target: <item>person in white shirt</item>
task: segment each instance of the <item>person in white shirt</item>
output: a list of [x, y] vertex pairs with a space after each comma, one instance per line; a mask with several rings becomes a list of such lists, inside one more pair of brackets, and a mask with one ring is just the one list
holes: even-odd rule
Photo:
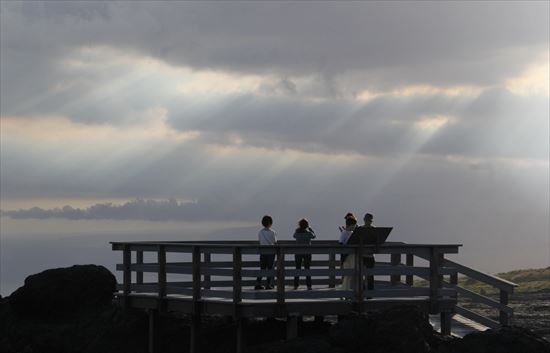
[[[346, 228], [342, 231], [339, 242], [343, 245], [346, 245], [353, 232], [357, 225], [357, 220], [353, 217], [347, 217], [346, 220]], [[354, 290], [355, 286], [355, 280], [353, 275], [344, 275], [342, 282], [342, 289], [347, 290]], [[353, 269], [355, 266], [355, 254], [347, 254], [345, 257], [343, 253], [342, 255], [343, 261], [342, 268], [347, 269]]]
[[[277, 243], [277, 239], [276, 232], [271, 229], [272, 223], [273, 225], [273, 220], [271, 216], [265, 215], [261, 222], [264, 228], [259, 231], [258, 236], [260, 245], [274, 245]], [[273, 269], [275, 254], [260, 254], [260, 270], [265, 270], [263, 269], [269, 270]], [[265, 288], [261, 284], [262, 276], [257, 277], [256, 283], [255, 290], [268, 289], [274, 289], [272, 284], [273, 280], [273, 276], [267, 276], [266, 279], [267, 282]]]

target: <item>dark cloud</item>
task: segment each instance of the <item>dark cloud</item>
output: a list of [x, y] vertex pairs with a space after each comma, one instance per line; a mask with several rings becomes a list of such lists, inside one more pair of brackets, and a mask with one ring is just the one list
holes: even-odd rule
[[[122, 2], [110, 3], [47, 1], [27, 3], [2, 2], [2, 114], [15, 114], [28, 104], [36, 105], [35, 112], [39, 112], [49, 103], [34, 101], [54, 86], [71, 78], [57, 66], [60, 60], [79, 47], [109, 46], [160, 59], [172, 64], [200, 69], [212, 69], [251, 73], [274, 73], [285, 77], [315, 75], [323, 76], [334, 94], [338, 93], [337, 78], [345, 76], [363, 87], [377, 89], [409, 84], [432, 84], [443, 86], [462, 84], [489, 85], [501, 83], [502, 78], [516, 75], [539, 53], [548, 48], [548, 4], [544, 2], [522, 3], [349, 3], [336, 6], [331, 3], [196, 3], [182, 2], [132, 3]], [[76, 99], [71, 93], [52, 101]], [[86, 92], [86, 87], [75, 87], [73, 94]]]
[[11, 210], [2, 211], [2, 215], [17, 219], [40, 219], [59, 218], [73, 220], [145, 220], [156, 221], [179, 220], [190, 220], [195, 221], [208, 219], [212, 217], [219, 219], [221, 215], [212, 215], [211, 208], [198, 203], [191, 203], [179, 202], [175, 199], [171, 199], [162, 201], [156, 200], [137, 199], [120, 205], [116, 205], [111, 203], [99, 203], [84, 209], [74, 208], [68, 205], [61, 208], [45, 209], [34, 207], [29, 209]]

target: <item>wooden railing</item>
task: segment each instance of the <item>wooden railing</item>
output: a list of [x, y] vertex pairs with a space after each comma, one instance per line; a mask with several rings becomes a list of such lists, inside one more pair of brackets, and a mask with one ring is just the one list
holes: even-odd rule
[[[248, 317], [286, 317], [288, 332], [296, 332], [296, 317], [304, 315], [324, 316], [378, 310], [401, 304], [415, 304], [432, 314], [440, 314], [442, 334], [450, 334], [452, 314], [458, 313], [490, 327], [500, 324], [508, 324], [513, 310], [506, 304], [515, 284], [487, 275], [447, 259], [444, 255], [457, 253], [460, 245], [454, 244], [447, 245], [388, 243], [378, 246], [360, 244], [343, 246], [334, 241], [316, 241], [311, 245], [299, 245], [292, 241], [280, 241], [276, 246], [259, 246], [255, 241], [215, 241], [199, 242], [187, 241], [183, 242], [112, 242], [113, 250], [122, 251], [122, 263], [115, 266], [122, 274], [118, 297], [124, 305], [148, 309], [150, 317], [150, 343], [157, 341], [153, 338], [159, 311], [180, 311], [191, 315], [191, 351], [195, 353], [201, 314], [217, 314], [233, 316], [237, 321], [238, 332], [244, 332], [244, 320]], [[457, 286], [459, 273], [500, 288], [500, 302]], [[491, 306], [500, 310], [500, 323], [457, 306], [458, 294]], [[311, 269], [295, 269], [294, 254], [312, 254]], [[275, 290], [254, 290], [257, 277], [274, 277]], [[259, 270], [259, 254], [276, 255], [274, 269]], [[354, 268], [341, 268], [342, 254], [356, 254]], [[374, 268], [364, 268], [362, 258], [371, 254], [377, 255]], [[351, 288], [341, 288], [343, 276], [351, 276], [355, 285]], [[363, 285], [367, 276], [375, 276], [374, 289]], [[312, 276], [313, 290], [304, 290], [306, 276]], [[294, 290], [294, 276], [300, 276], [301, 290]], [[242, 352], [242, 335], [237, 333], [237, 352]]]
[[[450, 276], [449, 281], [443, 281], [443, 287], [456, 289], [457, 294], [457, 298], [467, 298], [473, 302], [482, 304], [499, 311], [499, 322], [492, 319], [470, 310], [458, 305], [454, 308], [456, 313], [490, 328], [496, 328], [500, 326], [509, 325], [513, 314], [513, 310], [509, 305], [509, 298], [517, 284], [505, 280], [500, 278], [474, 269], [444, 258], [443, 265], [456, 269], [456, 273]], [[496, 288], [499, 292], [499, 302], [484, 295], [469, 290], [458, 285], [458, 276], [459, 274]]]
[[[300, 300], [339, 300], [345, 298], [354, 303], [357, 310], [362, 311], [364, 302], [369, 298], [423, 298], [429, 300], [432, 312], [440, 312], [439, 303], [442, 298], [456, 298], [456, 289], [443, 287], [443, 276], [454, 276], [457, 270], [444, 264], [444, 253], [458, 253], [458, 245], [414, 245], [399, 243], [387, 243], [379, 247], [364, 245], [343, 246], [333, 241], [320, 241], [308, 246], [298, 245], [294, 242], [281, 242], [276, 246], [260, 246], [256, 242], [236, 241], [232, 242], [143, 242], [113, 243], [113, 250], [122, 250], [124, 263], [117, 265], [117, 269], [123, 272], [120, 297], [141, 293], [155, 294], [159, 299], [178, 296], [195, 300], [215, 300], [230, 301], [237, 306], [243, 302], [273, 301], [279, 304], [281, 314], [286, 302]], [[377, 262], [375, 268], [364, 268], [360, 260], [356, 261], [354, 268], [346, 269], [340, 267], [341, 254], [355, 254], [357, 259], [372, 253], [380, 255], [389, 254], [391, 262]], [[276, 291], [254, 291], [255, 277], [276, 277]], [[277, 260], [273, 270], [259, 270], [258, 254], [276, 254]], [[312, 254], [313, 258], [310, 269], [295, 269], [293, 254], [303, 254]], [[305, 284], [305, 276], [312, 276], [313, 291], [292, 290], [294, 276], [299, 276], [301, 285]], [[374, 289], [363, 288], [361, 279], [366, 276], [389, 277], [389, 281], [377, 281]], [[430, 278], [429, 287], [413, 287], [413, 276]], [[350, 289], [340, 287], [342, 276], [352, 276], [356, 285]], [[429, 259], [429, 267], [414, 266], [414, 256]], [[167, 261], [167, 255], [183, 255], [179, 261]], [[156, 254], [153, 261], [144, 261], [146, 253]], [[166, 276], [181, 276], [180, 280], [168, 280]], [[145, 280], [151, 274], [156, 274], [156, 279]], [[406, 264], [401, 263], [402, 256], [406, 256]]]

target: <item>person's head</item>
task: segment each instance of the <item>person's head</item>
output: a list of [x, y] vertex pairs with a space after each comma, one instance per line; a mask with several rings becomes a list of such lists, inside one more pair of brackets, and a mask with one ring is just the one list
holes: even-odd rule
[[298, 228], [301, 230], [305, 230], [309, 227], [309, 223], [307, 219], [303, 218], [298, 221]]
[[273, 220], [271, 216], [267, 215], [263, 216], [263, 217], [261, 222], [264, 227], [269, 228], [272, 226], [273, 222]]
[[355, 218], [354, 214], [350, 212], [348, 212], [345, 216], [344, 218], [346, 219], [352, 217], [350, 218]]
[[357, 224], [357, 219], [356, 221], [355, 217], [350, 217], [346, 218], [346, 229], [354, 228]]
[[366, 213], [363, 218], [365, 226], [371, 226], [373, 222], [373, 215], [369, 213]]

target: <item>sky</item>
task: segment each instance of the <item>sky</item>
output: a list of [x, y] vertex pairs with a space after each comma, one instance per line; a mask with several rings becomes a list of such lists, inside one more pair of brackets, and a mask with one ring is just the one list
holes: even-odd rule
[[456, 258], [467, 265], [491, 273], [520, 268], [550, 266], [549, 111], [550, 10], [548, 1], [526, 2], [187, 2], [1, 1], [0, 10], [0, 242], [2, 294], [31, 272], [77, 261], [113, 262], [109, 240], [221, 239], [255, 239], [262, 215], [271, 214], [280, 239], [290, 239], [299, 217], [307, 217], [321, 239], [338, 239], [337, 227], [349, 210], [361, 218], [366, 211], [374, 214], [376, 225], [394, 226], [390, 240], [412, 243], [463, 244]]

